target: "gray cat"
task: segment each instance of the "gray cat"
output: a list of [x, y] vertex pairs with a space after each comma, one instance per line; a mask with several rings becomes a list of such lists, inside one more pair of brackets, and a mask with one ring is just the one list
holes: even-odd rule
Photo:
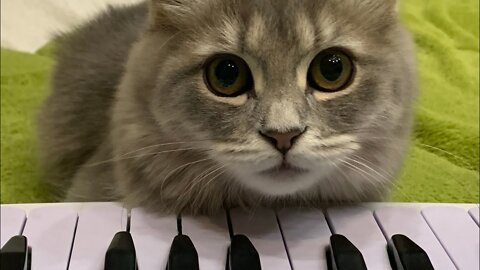
[[295, 206], [314, 207], [326, 203], [373, 201], [385, 198], [402, 163], [411, 129], [413, 102], [416, 90], [415, 68], [412, 39], [399, 22], [394, 0], [152, 0], [135, 6], [110, 9], [85, 25], [59, 38], [58, 61], [52, 79], [52, 91], [39, 116], [39, 134], [42, 160], [49, 178], [67, 201], [91, 201], [120, 200], [131, 206], [142, 206], [149, 210], [166, 213], [214, 213], [226, 207], [239, 206], [249, 208]]

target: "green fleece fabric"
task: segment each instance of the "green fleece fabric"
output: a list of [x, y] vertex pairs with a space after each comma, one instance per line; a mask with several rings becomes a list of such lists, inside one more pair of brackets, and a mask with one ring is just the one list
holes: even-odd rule
[[[402, 19], [415, 36], [420, 74], [420, 87], [421, 91], [416, 110], [416, 124], [409, 156], [393, 192], [392, 201], [456, 202], [467, 202], [474, 203], [479, 201], [479, 27], [479, 2], [475, 0], [454, 1], [450, 0], [401, 0], [400, 7]], [[35, 54], [28, 54], [2, 49], [1, 54], [1, 203], [38, 202], [49, 202], [54, 198], [41, 183], [41, 176], [36, 158], [34, 116], [47, 92], [48, 77], [52, 67], [53, 61], [50, 49], [45, 49]]]

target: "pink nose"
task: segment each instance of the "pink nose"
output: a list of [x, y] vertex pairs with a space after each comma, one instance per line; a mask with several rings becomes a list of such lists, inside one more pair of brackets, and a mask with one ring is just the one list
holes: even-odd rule
[[260, 132], [260, 134], [264, 137], [279, 151], [283, 154], [285, 154], [292, 148], [293, 144], [298, 137], [302, 134], [303, 134], [305, 130], [301, 131], [303, 130], [296, 129], [291, 131], [285, 132], [278, 132], [274, 131]]

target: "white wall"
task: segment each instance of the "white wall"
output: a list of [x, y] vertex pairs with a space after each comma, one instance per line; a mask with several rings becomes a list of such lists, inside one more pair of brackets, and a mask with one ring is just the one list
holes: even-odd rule
[[59, 31], [66, 30], [75, 25], [94, 15], [109, 5], [114, 5], [131, 4], [140, 2], [143, 0], [1, 0], [1, 46], [4, 47], [29, 52], [33, 52], [49, 41], [54, 33]]

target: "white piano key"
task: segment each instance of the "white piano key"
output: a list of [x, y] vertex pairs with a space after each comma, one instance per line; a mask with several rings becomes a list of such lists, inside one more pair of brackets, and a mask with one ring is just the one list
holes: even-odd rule
[[81, 270], [85, 269], [96, 270], [100, 270], [104, 268], [105, 256], [107, 250], [114, 236], [117, 232], [126, 230], [127, 218], [127, 210], [113, 203], [110, 205], [103, 205], [87, 207], [79, 211], [78, 218], [77, 228], [72, 251], [69, 270]]
[[385, 236], [389, 239], [396, 234], [402, 234], [407, 236], [422, 248], [428, 255], [432, 264], [435, 269], [450, 270], [456, 270], [456, 268], [436, 237], [422, 216], [419, 209], [411, 207], [386, 207], [375, 210], [374, 212], [376, 219], [380, 226]]
[[231, 220], [234, 234], [242, 234], [248, 237], [260, 255], [260, 259], [263, 270], [289, 270], [291, 269], [287, 254], [275, 214], [273, 210], [261, 209], [252, 214], [244, 212], [240, 210], [233, 210], [231, 213]]
[[228, 230], [226, 214], [210, 218], [206, 217], [182, 217], [182, 233], [190, 237], [197, 251], [199, 258], [199, 263], [200, 269], [217, 270], [225, 270], [226, 264], [227, 252], [230, 242], [230, 238]]
[[480, 209], [479, 207], [475, 207], [471, 209], [470, 208], [469, 212], [471, 216], [475, 221], [478, 224], [476, 225], [480, 225]]
[[333, 233], [341, 234], [348, 238], [361, 252], [364, 258], [366, 265], [369, 270], [383, 270], [392, 269], [389, 260], [386, 250], [387, 242], [373, 215], [373, 212], [369, 209], [361, 207], [339, 207], [337, 208], [331, 208], [327, 209], [327, 217], [332, 227]]
[[171, 245], [174, 238], [178, 233], [177, 228], [177, 219], [173, 216], [160, 216], [156, 214], [148, 213], [141, 209], [132, 209], [130, 220], [130, 231], [135, 245], [138, 267], [140, 269], [165, 269], [168, 261], [168, 257]]
[[0, 243], [0, 249], [12, 236], [20, 235], [23, 229], [25, 223], [26, 215], [24, 210], [15, 207], [2, 205], [0, 211]]
[[323, 213], [319, 210], [282, 209], [278, 213], [278, 217], [292, 265], [292, 268], [296, 270], [308, 269], [327, 270], [327, 261], [325, 252], [327, 247], [329, 246], [331, 233]]
[[422, 210], [422, 214], [458, 269], [479, 269], [480, 267], [479, 228], [464, 209], [453, 207], [430, 207]]
[[63, 270], [67, 269], [72, 244], [74, 237], [77, 220], [77, 213], [72, 208], [61, 206], [47, 206], [33, 209], [29, 212], [23, 235], [27, 237], [28, 244], [32, 249], [32, 270], [42, 270], [46, 269], [53, 270]]

